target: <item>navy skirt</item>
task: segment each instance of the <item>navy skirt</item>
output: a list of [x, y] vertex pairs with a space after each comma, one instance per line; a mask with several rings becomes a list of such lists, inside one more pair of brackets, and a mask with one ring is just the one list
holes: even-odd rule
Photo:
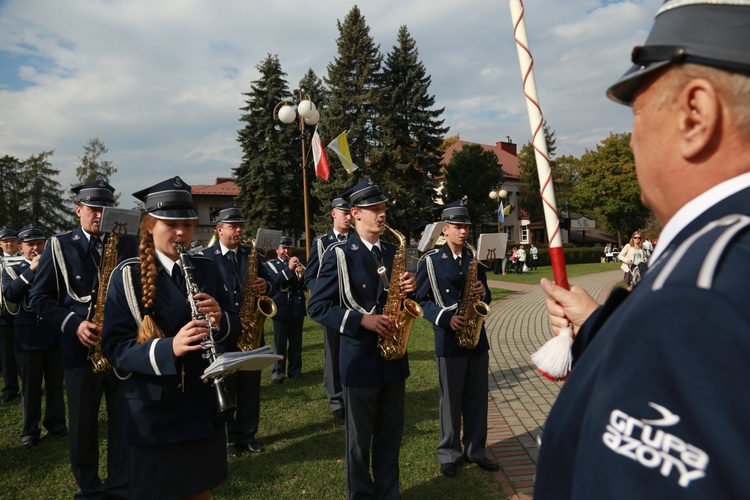
[[223, 426], [219, 426], [212, 437], [206, 440], [151, 446], [143, 446], [129, 445], [128, 450], [128, 490], [130, 499], [157, 499], [162, 500], [179, 499], [214, 488], [226, 480], [228, 473], [226, 449], [226, 434]]

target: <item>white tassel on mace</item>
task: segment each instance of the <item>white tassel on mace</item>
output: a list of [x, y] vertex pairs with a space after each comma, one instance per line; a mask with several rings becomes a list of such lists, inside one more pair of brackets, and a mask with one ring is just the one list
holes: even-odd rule
[[[549, 156], [543, 126], [543, 117], [537, 92], [533, 70], [533, 60], [529, 46], [524, 17], [523, 0], [510, 0], [510, 9], [513, 21], [515, 39], [517, 48], [532, 135], [532, 144], [534, 149], [547, 232], [549, 236], [549, 251], [555, 284], [569, 290], [560, 230], [560, 218], [556, 206]], [[573, 332], [569, 329], [549, 341], [531, 356], [532, 361], [543, 375], [551, 380], [565, 380], [569, 372], [572, 358], [571, 351]]]

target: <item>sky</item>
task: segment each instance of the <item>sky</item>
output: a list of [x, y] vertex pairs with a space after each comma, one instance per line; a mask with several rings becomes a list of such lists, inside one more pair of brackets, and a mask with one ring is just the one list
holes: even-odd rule
[[[275, 0], [271, 2], [231, 0], [0, 0], [0, 154], [22, 159], [53, 149], [52, 167], [61, 171], [58, 181], [65, 190], [76, 183], [75, 170], [89, 140], [98, 137], [109, 150], [105, 156], [118, 170], [110, 182], [122, 195], [122, 207], [131, 208], [135, 201], [128, 194], [178, 174], [190, 185], [213, 184], [215, 178], [230, 176], [243, 157], [236, 137], [245, 95], [259, 75], [256, 67], [270, 54], [277, 54], [292, 90], [310, 67], [322, 78], [337, 54], [338, 25], [357, 4], [382, 54], [392, 51], [400, 27], [405, 25], [416, 42], [420, 58], [433, 82], [429, 90], [450, 129], [447, 136], [459, 135], [464, 140], [488, 145], [509, 139], [520, 147], [532, 140], [508, 0], [381, 0], [356, 3], [342, 0]], [[539, 99], [545, 120], [556, 133], [557, 155], [582, 155], [612, 133], [631, 132], [632, 110], [607, 100], [605, 90], [629, 68], [631, 48], [644, 42], [662, 0], [526, 0], [525, 17]]]

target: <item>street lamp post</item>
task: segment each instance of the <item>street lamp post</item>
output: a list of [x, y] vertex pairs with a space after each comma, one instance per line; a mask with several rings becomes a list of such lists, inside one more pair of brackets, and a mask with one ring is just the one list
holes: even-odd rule
[[[489, 193], [489, 197], [494, 200], [497, 200], [497, 209], [499, 212], [502, 201], [506, 199], [508, 194], [507, 190], [501, 187], [492, 189]], [[502, 223], [498, 217], [498, 233], [502, 232]]]
[[314, 104], [306, 93], [304, 87], [300, 84], [300, 88], [294, 91], [298, 94], [297, 102], [285, 100], [278, 103], [274, 108], [273, 113], [274, 119], [278, 118], [283, 124], [290, 124], [297, 119], [301, 137], [302, 161], [303, 195], [305, 236], [306, 258], [309, 258], [310, 248], [310, 230], [308, 200], [307, 178], [306, 173], [307, 167], [308, 149], [305, 142], [305, 124], [313, 126], [319, 122], [320, 116]]

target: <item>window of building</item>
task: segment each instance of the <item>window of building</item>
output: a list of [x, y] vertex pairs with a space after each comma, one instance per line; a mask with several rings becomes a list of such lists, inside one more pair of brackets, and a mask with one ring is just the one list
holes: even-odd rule
[[526, 225], [522, 225], [521, 228], [521, 242], [528, 242], [528, 226]]

